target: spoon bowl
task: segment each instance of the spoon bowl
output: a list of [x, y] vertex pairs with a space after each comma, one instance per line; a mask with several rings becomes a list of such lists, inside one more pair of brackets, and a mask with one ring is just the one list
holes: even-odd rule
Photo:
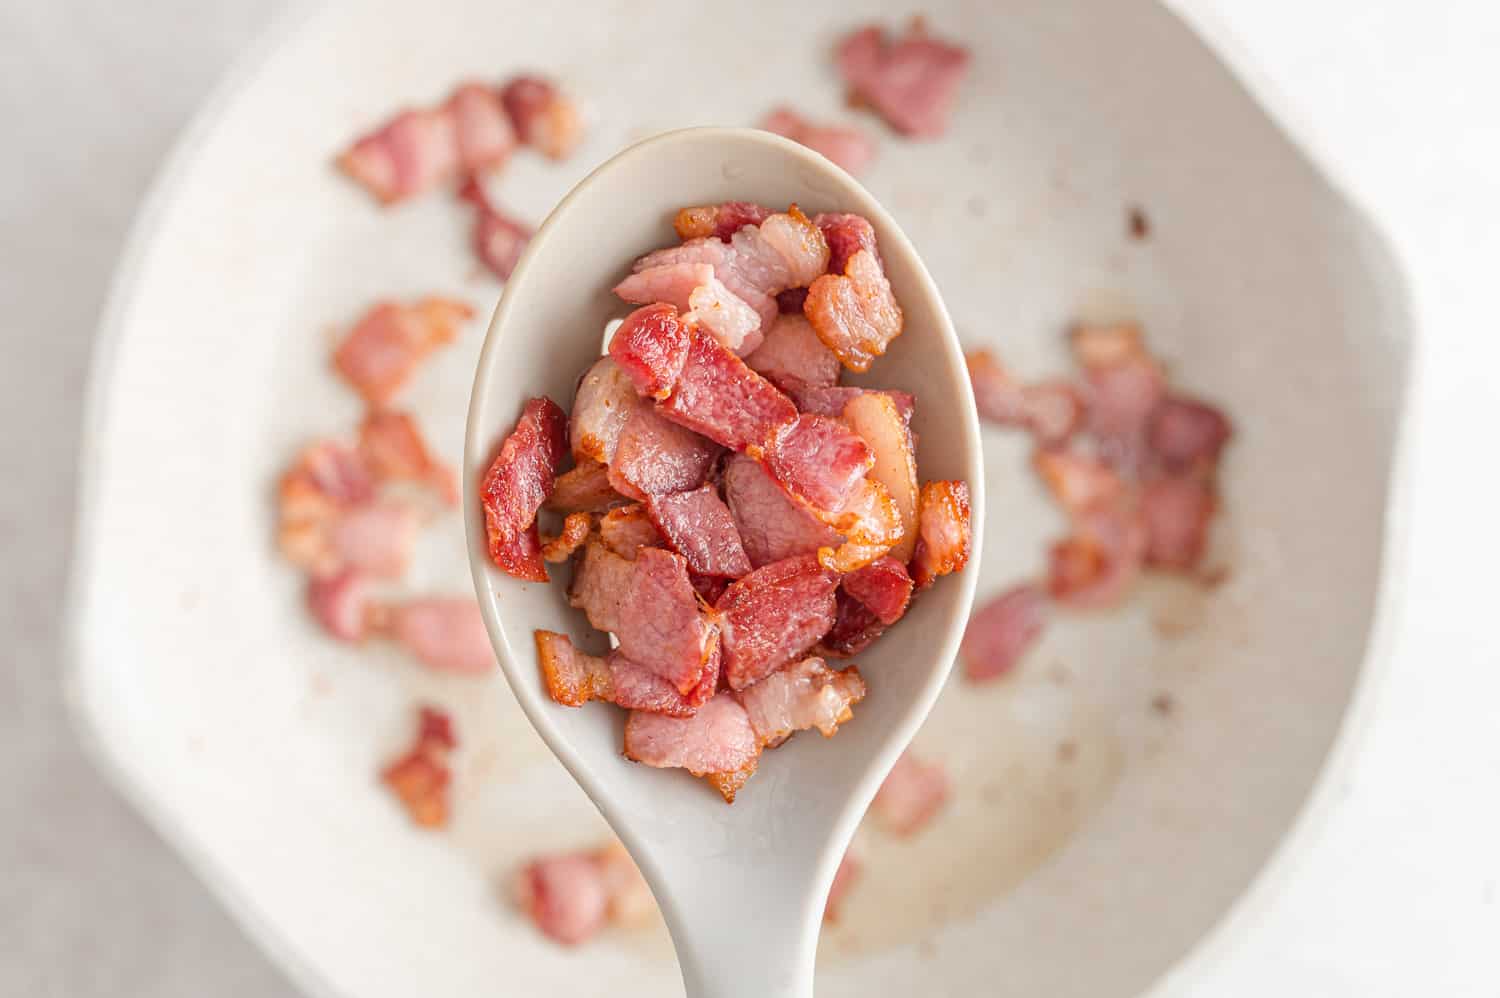
[[662, 134], [630, 147], [599, 167], [558, 204], [536, 235], [506, 286], [482, 350], [469, 409], [464, 464], [468, 549], [479, 602], [503, 671], [529, 720], [615, 830], [649, 883], [674, 941], [690, 998], [804, 998], [811, 995], [814, 955], [825, 899], [839, 861], [878, 786], [930, 710], [951, 668], [971, 607], [977, 574], [972, 567], [923, 591], [902, 620], [856, 660], [870, 688], [851, 721], [831, 741], [806, 732], [763, 756], [757, 772], [730, 807], [702, 779], [631, 763], [620, 754], [626, 712], [600, 703], [574, 710], [551, 701], [539, 676], [532, 636], [539, 627], [568, 634], [581, 648], [604, 650], [604, 640], [566, 600], [566, 569], [547, 585], [521, 582], [496, 570], [489, 562], [477, 486], [527, 398], [544, 394], [569, 409], [578, 376], [600, 354], [600, 329], [630, 308], [610, 292], [634, 258], [677, 240], [670, 219], [680, 206], [749, 199], [780, 210], [794, 201], [808, 213], [845, 210], [865, 216], [875, 228], [887, 275], [906, 314], [905, 330], [866, 374], [847, 379], [852, 383], [897, 388], [913, 393], [920, 479], [964, 479], [970, 486], [974, 553], [981, 548], [985, 502], [978, 420], [963, 355], [942, 299], [915, 250], [895, 222], [860, 184], [820, 155], [774, 134], [750, 129], [696, 128]]

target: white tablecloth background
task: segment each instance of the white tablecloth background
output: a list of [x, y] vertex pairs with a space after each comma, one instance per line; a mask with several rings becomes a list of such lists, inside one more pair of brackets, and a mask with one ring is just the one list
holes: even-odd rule
[[[1179, 10], [1214, 21], [1257, 75], [1279, 91], [1297, 134], [1388, 230], [1410, 271], [1422, 337], [1413, 414], [1416, 431], [1408, 583], [1394, 630], [1395, 661], [1379, 687], [1357, 763], [1336, 789], [1337, 806], [1309, 837], [1277, 891], [1214, 956], [1207, 973], [1171, 987], [1173, 995], [1494, 998], [1500, 994], [1500, 612], [1497, 459], [1500, 333], [1495, 306], [1500, 264], [1500, 2], [1486, 0], [1178, 0]], [[49, 0], [0, 0], [0, 482], [0, 776], [0, 995], [219, 998], [287, 994], [289, 987], [154, 835], [104, 785], [81, 756], [61, 707], [58, 609], [67, 567], [81, 391], [105, 287], [139, 199], [178, 129], [234, 57], [281, 6], [248, 0]]]

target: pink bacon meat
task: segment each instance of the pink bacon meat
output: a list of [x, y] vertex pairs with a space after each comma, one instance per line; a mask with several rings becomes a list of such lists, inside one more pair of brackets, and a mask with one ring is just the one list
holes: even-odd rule
[[494, 652], [478, 606], [472, 598], [428, 597], [372, 607], [371, 630], [395, 642], [429, 669], [438, 672], [472, 676], [489, 675], [495, 667]]
[[602, 700], [627, 708], [689, 718], [713, 694], [719, 672], [717, 653], [712, 658], [712, 668], [705, 671], [705, 680], [687, 696], [654, 672], [615, 651], [604, 657], [594, 656], [575, 647], [566, 635], [539, 629], [534, 635], [541, 673], [550, 697], [559, 704], [578, 707], [592, 700]]
[[682, 768], [697, 776], [709, 778], [729, 804], [755, 768], [760, 746], [746, 710], [732, 694], [722, 693], [710, 699], [691, 717], [682, 718], [644, 711], [632, 711], [625, 726], [624, 753], [627, 758], [657, 768]]
[[659, 407], [666, 418], [726, 447], [737, 451], [762, 450], [773, 442], [780, 432], [798, 417], [791, 401], [712, 336], [693, 329], [685, 362], [670, 394]]
[[1092, 508], [1074, 517], [1072, 534], [1051, 546], [1048, 591], [1060, 604], [1086, 609], [1113, 606], [1120, 600], [1138, 575], [1146, 554], [1149, 539], [1145, 527], [1132, 510], [1117, 505]]
[[987, 682], [1010, 674], [1024, 654], [1038, 638], [1044, 629], [1048, 605], [1047, 594], [1042, 587], [1029, 583], [1014, 587], [985, 602], [973, 615], [967, 627], [960, 652], [967, 678], [975, 682]]
[[877, 819], [895, 835], [905, 837], [914, 835], [929, 823], [946, 803], [951, 791], [951, 784], [945, 768], [939, 763], [923, 761], [907, 751], [899, 758], [874, 798], [871, 808]]
[[839, 583], [836, 575], [824, 569], [814, 557], [803, 556], [776, 562], [756, 570], [731, 584], [715, 606], [721, 616], [724, 674], [730, 688], [737, 691], [761, 680], [814, 645], [833, 625], [836, 613], [835, 592]]
[[759, 128], [781, 135], [814, 150], [851, 174], [857, 175], [869, 166], [875, 155], [875, 143], [860, 129], [850, 126], [819, 125], [812, 123], [790, 108], [782, 106], [773, 110], [760, 121]]
[[837, 595], [837, 607], [834, 625], [816, 647], [818, 652], [831, 657], [846, 658], [859, 654], [883, 634], [887, 627], [874, 612], [841, 588]]
[[564, 456], [567, 416], [551, 400], [544, 397], [528, 400], [512, 433], [504, 441], [481, 486], [481, 499], [485, 514], [491, 560], [504, 571], [520, 579], [542, 582], [548, 581], [535, 520], [537, 512], [554, 488], [558, 466]]
[[637, 407], [623, 428], [609, 470], [609, 481], [616, 491], [631, 498], [638, 499], [696, 488], [704, 482], [720, 451], [714, 443], [663, 417], [654, 406]]
[[471, 176], [460, 189], [459, 197], [473, 205], [475, 210], [471, 241], [477, 258], [500, 280], [508, 280], [534, 233], [531, 227], [507, 215], [489, 197], [478, 179]]
[[904, 37], [890, 41], [881, 27], [873, 25], [855, 32], [841, 42], [836, 53], [838, 68], [855, 100], [871, 106], [897, 131], [915, 138], [936, 138], [944, 133], [970, 58], [967, 49], [930, 37], [919, 20], [914, 20]]
[[971, 351], [966, 358], [977, 407], [982, 418], [999, 424], [1029, 430], [1043, 446], [1057, 446], [1069, 439], [1083, 422], [1084, 402], [1081, 393], [1071, 386], [1056, 381], [1035, 385], [1022, 385], [1015, 381], [988, 350]]
[[551, 81], [535, 76], [520, 76], [509, 81], [501, 92], [500, 98], [520, 141], [554, 160], [567, 159], [582, 139], [584, 124], [582, 112], [577, 103], [558, 89]]
[[599, 528], [600, 541], [613, 552], [629, 560], [634, 560], [637, 551], [642, 547], [662, 547], [665, 540], [655, 525], [645, 505], [640, 503], [612, 509], [600, 519]]
[[926, 588], [939, 576], [962, 570], [969, 556], [971, 543], [969, 496], [967, 484], [960, 481], [937, 481], [923, 485], [919, 505], [919, 533], [911, 564], [911, 574], [917, 588]]
[[362, 454], [326, 440], [303, 449], [293, 466], [282, 476], [278, 488], [279, 512], [278, 545], [284, 557], [316, 578], [327, 578], [348, 570], [381, 577], [395, 577], [404, 571], [420, 523], [416, 510], [408, 503], [378, 498], [376, 477]]
[[865, 697], [866, 685], [857, 668], [852, 665], [841, 671], [830, 670], [821, 658], [809, 657], [779, 670], [742, 691], [740, 697], [758, 742], [763, 748], [778, 745], [797, 732], [815, 728], [825, 737], [833, 737], [841, 724], [852, 718], [852, 706]]
[[729, 509], [713, 485], [704, 485], [694, 490], [650, 497], [647, 504], [651, 519], [670, 547], [686, 559], [690, 571], [698, 575], [731, 578], [747, 575], [752, 569]]
[[736, 454], [725, 465], [724, 488], [727, 502], [751, 564], [756, 568], [793, 556], [816, 553], [820, 548], [837, 546], [843, 539], [836, 530], [819, 520], [791, 497], [758, 462]]
[[[846, 386], [820, 386], [795, 385], [786, 390], [802, 413], [840, 417], [851, 400], [863, 394], [875, 393], [875, 390]], [[915, 398], [908, 393], [899, 390], [888, 389], [877, 392], [889, 397], [904, 421], [909, 424], [915, 408]]]
[[340, 168], [382, 202], [388, 204], [419, 194], [450, 179], [460, 164], [455, 122], [450, 108], [414, 109], [401, 112], [380, 128], [358, 139], [337, 159]]
[[578, 512], [602, 512], [627, 500], [613, 489], [610, 483], [608, 466], [585, 457], [574, 468], [556, 478], [554, 490], [545, 503], [546, 508], [566, 514]]
[[459, 324], [473, 317], [473, 311], [466, 303], [435, 297], [410, 305], [388, 302], [379, 303], [366, 312], [337, 347], [333, 356], [334, 369], [369, 403], [380, 406], [390, 401], [430, 353], [456, 339]]
[[1202, 559], [1207, 541], [1208, 528], [1217, 507], [1217, 498], [1212, 486], [1196, 478], [1182, 476], [1157, 479], [1144, 485], [1140, 501], [1140, 512], [1147, 539], [1145, 554], [1146, 563], [1154, 568], [1175, 571], [1186, 571], [1196, 567]]
[[580, 380], [574, 399], [569, 428], [571, 453], [581, 462], [588, 459], [608, 465], [613, 459], [620, 435], [626, 423], [639, 405], [638, 396], [631, 375], [611, 357], [602, 357], [589, 368]]
[[1169, 473], [1212, 471], [1216, 466], [1222, 451], [1232, 435], [1231, 425], [1221, 411], [1206, 403], [1174, 395], [1167, 395], [1156, 408], [1151, 417], [1148, 434], [1151, 453]]
[[608, 925], [627, 926], [640, 923], [655, 908], [650, 890], [622, 846], [615, 842], [603, 848], [533, 858], [516, 873], [511, 885], [511, 900], [533, 923], [542, 934], [563, 945], [572, 946], [586, 942]]
[[688, 360], [692, 330], [682, 322], [676, 306], [663, 303], [647, 305], [634, 311], [627, 316], [610, 341], [609, 355], [629, 377], [640, 395], [660, 400], [668, 397], [681, 376]]
[[416, 825], [427, 828], [439, 828], [447, 824], [450, 811], [449, 796], [451, 773], [448, 764], [449, 753], [458, 746], [449, 715], [438, 707], [422, 706], [419, 712], [417, 733], [410, 749], [382, 770], [381, 779], [396, 795]]

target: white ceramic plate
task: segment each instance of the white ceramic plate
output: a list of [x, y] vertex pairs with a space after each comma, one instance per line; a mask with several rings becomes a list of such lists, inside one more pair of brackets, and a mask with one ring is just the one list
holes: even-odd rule
[[[680, 988], [662, 930], [610, 934], [577, 953], [548, 946], [498, 898], [504, 874], [529, 851], [598, 841], [603, 823], [526, 725], [503, 681], [434, 680], [381, 650], [354, 652], [324, 639], [301, 611], [300, 580], [272, 552], [270, 496], [276, 472], [302, 440], [353, 428], [360, 407], [327, 373], [328, 331], [378, 297], [444, 292], [469, 298], [486, 318], [500, 290], [468, 258], [466, 211], [441, 195], [383, 213], [328, 166], [341, 144], [403, 103], [439, 99], [457, 78], [537, 67], [559, 75], [591, 104], [595, 122], [583, 150], [563, 167], [520, 156], [496, 187], [507, 206], [536, 220], [584, 172], [633, 138], [685, 124], [746, 123], [783, 98], [817, 116], [846, 117], [826, 52], [841, 30], [874, 16], [895, 22], [907, 8], [863, 0], [813, 23], [805, 4], [594, 3], [553, 19], [522, 3], [457, 1], [325, 7], [293, 18], [212, 103], [180, 147], [140, 223], [106, 319], [91, 406], [72, 625], [75, 699], [93, 743], [120, 783], [308, 992], [333, 996], [549, 994], [662, 996]], [[1026, 376], [1064, 371], [1060, 330], [1074, 315], [1127, 313], [1142, 318], [1179, 384], [1224, 402], [1238, 421], [1215, 555], [1233, 574], [1210, 598], [1163, 583], [1143, 587], [1125, 611], [1060, 622], [1010, 682], [975, 689], [955, 680], [916, 744], [948, 760], [959, 787], [952, 807], [913, 843], [866, 834], [870, 870], [821, 948], [819, 994], [1123, 996], [1142, 992], [1213, 927], [1286, 835], [1317, 779], [1360, 678], [1380, 592], [1385, 522], [1410, 332], [1399, 277], [1379, 241], [1189, 30], [1152, 3], [955, 2], [926, 5], [933, 29], [971, 44], [976, 60], [950, 137], [921, 146], [887, 138], [867, 181], [921, 249], [967, 342], [991, 345]], [[373, 776], [407, 737], [415, 697], [449, 704], [461, 729], [455, 826], [441, 836], [414, 831]], [[980, 595], [1036, 571], [1058, 519], [1025, 469], [1025, 442], [992, 430], [987, 437], [989, 513]], [[482, 318], [405, 393], [444, 455], [456, 462]], [[460, 522], [428, 531], [409, 589], [467, 591]], [[1125, 218], [1134, 203], [1152, 220], [1149, 241], [1127, 240]], [[1167, 641], [1156, 626], [1167, 619], [1187, 632]]]

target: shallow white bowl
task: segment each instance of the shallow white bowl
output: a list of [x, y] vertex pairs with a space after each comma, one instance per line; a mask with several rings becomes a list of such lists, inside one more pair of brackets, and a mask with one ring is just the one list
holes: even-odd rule
[[[791, 98], [817, 116], [845, 116], [825, 53], [841, 27], [907, 10], [870, 2], [841, 6], [837, 24], [810, 28], [806, 6], [782, 0], [725, 7], [669, 0], [651, 12], [605, 4], [548, 25], [523, 4], [454, 2], [325, 7], [293, 20], [225, 87], [184, 141], [141, 220], [104, 324], [90, 413], [71, 629], [78, 713], [110, 771], [299, 982], [318, 995], [373, 996], [572, 993], [659, 996], [679, 987], [662, 933], [615, 934], [576, 954], [548, 946], [498, 901], [495, 884], [528, 851], [595, 841], [603, 825], [525, 724], [500, 677], [479, 684], [430, 679], [383, 651], [355, 653], [324, 640], [300, 611], [300, 582], [272, 553], [270, 483], [299, 441], [353, 427], [359, 406], [326, 372], [327, 326], [347, 321], [374, 297], [457, 292], [489, 312], [499, 288], [472, 272], [463, 210], [440, 196], [382, 214], [327, 167], [339, 145], [401, 103], [439, 98], [456, 78], [537, 66], [558, 72], [593, 103], [597, 122], [581, 155], [560, 168], [519, 156], [500, 187], [507, 205], [536, 219], [586, 171], [633, 138], [677, 125], [751, 122], [774, 101]], [[907, 844], [868, 834], [869, 874], [824, 942], [819, 995], [1002, 994], [1094, 997], [1139, 994], [1205, 936], [1266, 863], [1310, 796], [1362, 677], [1385, 565], [1387, 511], [1410, 334], [1401, 279], [1381, 241], [1190, 32], [1154, 4], [934, 2], [932, 28], [972, 44], [976, 61], [950, 138], [921, 146], [888, 139], [866, 181], [920, 248], [968, 342], [991, 345], [1026, 376], [1064, 370], [1059, 330], [1080, 312], [1139, 316], [1181, 385], [1224, 402], [1240, 425], [1226, 468], [1227, 513], [1216, 546], [1232, 577], [1206, 601], [1163, 584], [1144, 588], [1125, 612], [1061, 621], [1011, 682], [976, 690], [954, 682], [918, 740], [919, 750], [950, 759], [959, 790], [928, 835]], [[372, 775], [408, 735], [410, 701], [421, 695], [453, 706], [462, 733], [455, 828], [440, 837], [412, 831]], [[1057, 518], [1027, 474], [1021, 440], [987, 433], [988, 525], [980, 595], [1036, 570]], [[407, 392], [442, 452], [456, 462], [481, 322]], [[467, 591], [460, 522], [428, 532], [412, 588]], [[1145, 208], [1153, 234], [1138, 244], [1124, 233], [1127, 204]], [[1165, 641], [1152, 622], [1167, 617], [1189, 631]]]

